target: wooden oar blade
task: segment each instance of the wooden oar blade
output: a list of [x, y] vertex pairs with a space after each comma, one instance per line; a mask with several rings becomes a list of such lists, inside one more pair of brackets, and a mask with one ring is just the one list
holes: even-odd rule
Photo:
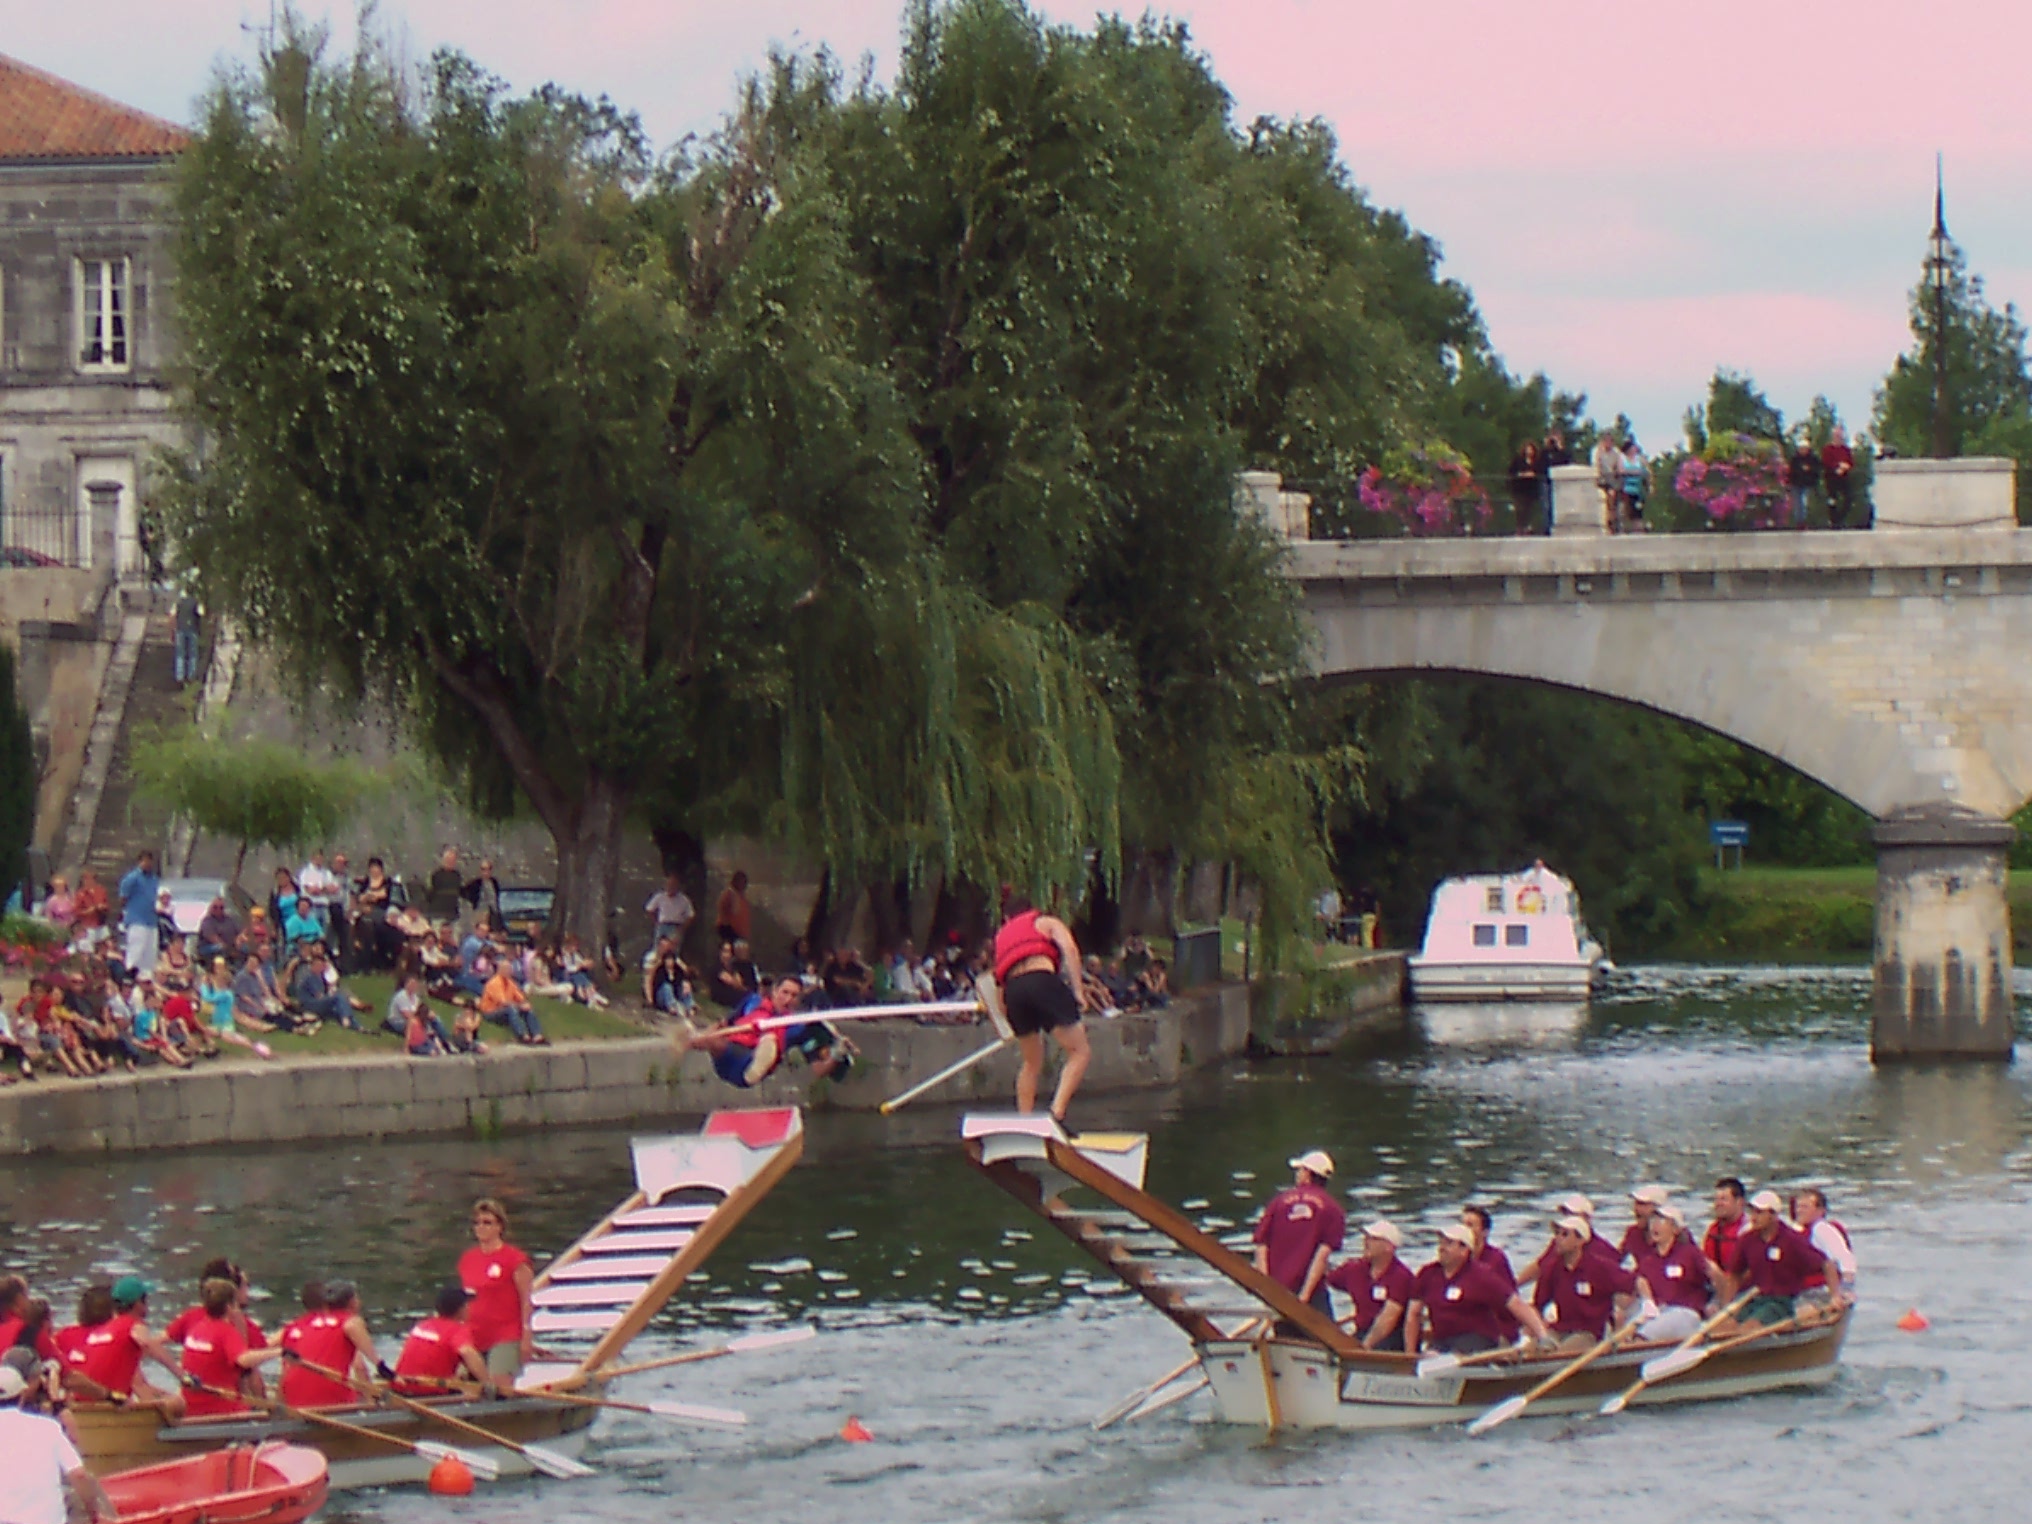
[[652, 1401], [643, 1405], [656, 1415], [690, 1422], [731, 1427], [744, 1426], [750, 1421], [744, 1411], [735, 1409], [668, 1401]]
[[413, 1447], [418, 1456], [434, 1461], [456, 1460], [465, 1466], [477, 1479], [492, 1482], [500, 1480], [500, 1467], [497, 1461], [485, 1455], [430, 1441], [417, 1441]]
[[1209, 1384], [1209, 1378], [1202, 1372], [1197, 1379], [1171, 1392], [1150, 1398], [1128, 1415], [1127, 1421], [1132, 1422], [1149, 1416], [1185, 1400]]
[[1608, 1417], [1616, 1416], [1625, 1410], [1631, 1400], [1642, 1388], [1644, 1383], [1640, 1382], [1605, 1400], [1597, 1411], [1599, 1416]]
[[790, 1329], [764, 1332], [744, 1336], [728, 1342], [724, 1349], [730, 1353], [752, 1352], [766, 1349], [782, 1347], [807, 1341], [816, 1337], [818, 1331], [815, 1326], [806, 1325]]
[[573, 1479], [589, 1477], [598, 1474], [595, 1469], [572, 1458], [540, 1446], [524, 1444], [519, 1447], [520, 1451], [533, 1467], [546, 1475], [559, 1479]]
[[1421, 1378], [1425, 1378], [1450, 1372], [1461, 1365], [1461, 1358], [1455, 1353], [1440, 1353], [1421, 1358], [1416, 1368], [1416, 1375]]
[[1691, 1348], [1674, 1351], [1647, 1361], [1640, 1367], [1640, 1374], [1646, 1384], [1656, 1383], [1688, 1371], [1704, 1362], [1712, 1351], [1707, 1348]]
[[1467, 1425], [1467, 1432], [1471, 1435], [1481, 1435], [1517, 1416], [1526, 1407], [1526, 1398], [1520, 1394], [1506, 1399]]

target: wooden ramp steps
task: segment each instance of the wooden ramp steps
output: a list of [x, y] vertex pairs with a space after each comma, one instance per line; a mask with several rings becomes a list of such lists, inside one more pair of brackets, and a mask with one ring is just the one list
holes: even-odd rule
[[1048, 1120], [1029, 1116], [968, 1116], [962, 1123], [963, 1146], [970, 1163], [1198, 1342], [1233, 1337], [1236, 1323], [1258, 1319], [1276, 1322], [1341, 1354], [1357, 1349], [1357, 1341], [1322, 1314], [1142, 1186], [1148, 1141], [1140, 1135], [1088, 1134], [1070, 1139]]
[[537, 1276], [532, 1293], [532, 1331], [539, 1337], [593, 1341], [576, 1370], [586, 1372], [611, 1361], [658, 1313], [690, 1275], [799, 1159], [803, 1141], [801, 1114], [793, 1107], [712, 1114], [698, 1134], [636, 1139], [631, 1143], [637, 1190]]

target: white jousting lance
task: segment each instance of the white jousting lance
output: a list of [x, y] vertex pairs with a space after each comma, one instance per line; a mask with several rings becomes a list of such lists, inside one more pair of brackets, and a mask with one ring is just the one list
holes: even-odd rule
[[928, 1014], [979, 1014], [983, 1008], [978, 1000], [888, 1004], [816, 1010], [767, 1017], [759, 1021], [733, 1024], [751, 1031], [764, 1032], [817, 1022], [830, 1023], [838, 1021], [921, 1016]]
[[983, 975], [977, 983], [981, 1009], [985, 1010], [998, 1034], [995, 1040], [879, 1105], [878, 1114], [888, 1115], [939, 1085], [974, 1066], [1013, 1042], [1015, 1038], [1003, 1010], [998, 986], [991, 976]]

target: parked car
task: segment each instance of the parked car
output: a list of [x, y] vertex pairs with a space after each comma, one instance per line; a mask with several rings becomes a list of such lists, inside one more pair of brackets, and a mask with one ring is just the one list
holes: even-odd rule
[[555, 898], [555, 888], [547, 886], [503, 886], [499, 892], [500, 911], [505, 934], [510, 941], [525, 946], [540, 935], [549, 921]]
[[161, 880], [161, 889], [171, 895], [172, 915], [176, 927], [188, 937], [194, 937], [214, 898], [225, 897], [228, 883], [221, 878], [173, 878]]

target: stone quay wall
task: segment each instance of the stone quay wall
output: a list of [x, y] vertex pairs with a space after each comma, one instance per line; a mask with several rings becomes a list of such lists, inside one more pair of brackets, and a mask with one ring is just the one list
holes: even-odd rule
[[[90, 1081], [52, 1080], [18, 1084], [0, 1092], [0, 1154], [109, 1152], [416, 1135], [477, 1134], [599, 1123], [666, 1123], [732, 1105], [796, 1104], [865, 1111], [978, 1049], [994, 1037], [991, 1028], [860, 1022], [851, 1025], [862, 1056], [845, 1082], [816, 1081], [794, 1060], [754, 1091], [739, 1091], [718, 1080], [703, 1053], [679, 1058], [668, 1039], [654, 1038], [497, 1050], [482, 1057], [414, 1060], [393, 1053], [274, 1062], [234, 1059], [179, 1074], [158, 1069]], [[1226, 984], [1186, 996], [1162, 1012], [1088, 1021], [1094, 1060], [1082, 1094], [1170, 1086], [1194, 1069], [1244, 1052], [1250, 1031], [1248, 990]], [[920, 1107], [1010, 1097], [1017, 1063], [1013, 1044], [922, 1098]]]

